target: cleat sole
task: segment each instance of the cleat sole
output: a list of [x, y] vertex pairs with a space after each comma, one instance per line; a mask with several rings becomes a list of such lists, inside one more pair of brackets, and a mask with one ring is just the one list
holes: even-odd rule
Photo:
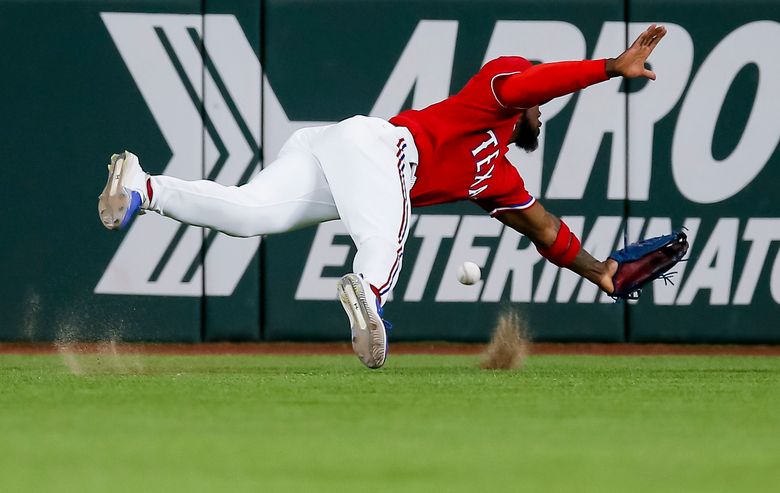
[[364, 365], [373, 369], [379, 368], [386, 362], [387, 348], [387, 336], [383, 322], [367, 309], [368, 303], [361, 281], [355, 274], [349, 274], [338, 281], [337, 288], [340, 301], [349, 319], [352, 332], [352, 342], [353, 350]]
[[108, 167], [108, 178], [105, 186], [102, 192], [99, 196], [98, 205], [99, 216], [102, 223], [107, 229], [114, 230], [120, 229], [126, 211], [130, 204], [131, 197], [124, 185], [125, 172], [125, 153], [121, 154], [114, 154], [111, 158], [111, 163]]

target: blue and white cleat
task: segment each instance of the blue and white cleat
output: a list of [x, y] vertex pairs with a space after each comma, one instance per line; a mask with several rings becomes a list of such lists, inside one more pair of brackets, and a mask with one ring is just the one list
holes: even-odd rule
[[114, 154], [111, 158], [111, 163], [108, 167], [109, 174], [106, 185], [99, 197], [98, 210], [101, 221], [106, 228], [113, 230], [120, 230], [125, 228], [136, 214], [143, 214], [149, 203], [146, 190], [146, 181], [148, 176], [141, 167], [137, 156], [126, 151], [120, 154]]
[[388, 347], [386, 329], [391, 325], [382, 319], [382, 310], [380, 302], [369, 284], [360, 276], [356, 274], [347, 274], [338, 281], [337, 286], [339, 298], [350, 322], [352, 335], [352, 344], [353, 350], [364, 365], [373, 369], [380, 368], [385, 363]]

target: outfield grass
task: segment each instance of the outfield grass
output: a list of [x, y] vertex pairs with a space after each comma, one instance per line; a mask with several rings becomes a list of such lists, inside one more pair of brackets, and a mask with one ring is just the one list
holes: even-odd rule
[[133, 356], [117, 360], [104, 356], [79, 356], [72, 362], [82, 374], [73, 375], [60, 356], [0, 356], [0, 492], [62, 491], [99, 492], [116, 491], [214, 492], [263, 491], [351, 491], [720, 492], [775, 491], [780, 481], [780, 357], [634, 357], [532, 356], [523, 371], [497, 372], [478, 370], [475, 356], [394, 356], [381, 371], [364, 370], [354, 357], [208, 356]]

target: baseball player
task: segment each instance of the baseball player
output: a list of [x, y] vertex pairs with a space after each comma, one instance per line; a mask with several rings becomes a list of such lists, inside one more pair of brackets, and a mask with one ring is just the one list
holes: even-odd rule
[[501, 57], [488, 62], [457, 94], [421, 110], [408, 110], [388, 120], [357, 115], [333, 125], [302, 129], [294, 133], [282, 148], [277, 159], [243, 186], [224, 186], [207, 180], [187, 181], [167, 176], [150, 176], [143, 171], [136, 156], [127, 151], [111, 158], [108, 181], [99, 199], [99, 216], [108, 229], [123, 229], [139, 211], [153, 211], [187, 224], [211, 228], [234, 236], [245, 237], [283, 232], [341, 218], [357, 248], [352, 271], [337, 282], [338, 295], [350, 321], [353, 349], [366, 367], [381, 368], [387, 356], [387, 339], [382, 307], [398, 279], [409, 229], [411, 208], [470, 199], [496, 219], [531, 239], [543, 257], [588, 279], [609, 295], [617, 293], [613, 279], [620, 265], [631, 259], [624, 255], [599, 262], [581, 247], [580, 241], [563, 221], [549, 212], [526, 190], [522, 177], [505, 156], [510, 144], [531, 152], [537, 148], [541, 113], [540, 104], [617, 76], [656, 78], [644, 63], [667, 30], [653, 24], [618, 58], [550, 63], [533, 65], [522, 57]]

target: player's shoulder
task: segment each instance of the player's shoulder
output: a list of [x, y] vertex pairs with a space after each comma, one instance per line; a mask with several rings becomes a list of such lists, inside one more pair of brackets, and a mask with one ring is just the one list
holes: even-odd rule
[[532, 66], [531, 62], [524, 58], [519, 56], [502, 56], [493, 59], [484, 64], [480, 71], [480, 74], [491, 76], [502, 74], [521, 72], [531, 67]]
[[493, 114], [496, 110], [505, 110], [496, 97], [493, 85], [495, 80], [500, 77], [521, 72], [531, 67], [531, 63], [524, 58], [517, 56], [503, 56], [491, 60], [484, 64], [480, 71], [472, 77], [454, 99], [472, 108], [477, 107], [487, 110]]

